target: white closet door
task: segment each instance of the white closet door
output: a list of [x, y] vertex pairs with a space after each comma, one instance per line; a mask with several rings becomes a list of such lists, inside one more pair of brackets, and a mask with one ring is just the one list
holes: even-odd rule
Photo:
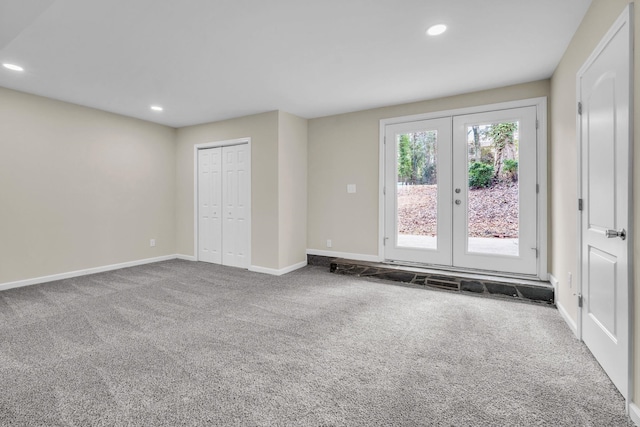
[[248, 176], [248, 144], [221, 147], [223, 161], [222, 170], [223, 174], [222, 183], [223, 216], [222, 249], [222, 264], [236, 267], [249, 268], [248, 250], [249, 246], [248, 229], [248, 193], [249, 187]]
[[222, 148], [211, 148], [198, 150], [198, 196], [199, 204], [198, 227], [198, 260], [203, 261], [222, 264], [222, 209]]

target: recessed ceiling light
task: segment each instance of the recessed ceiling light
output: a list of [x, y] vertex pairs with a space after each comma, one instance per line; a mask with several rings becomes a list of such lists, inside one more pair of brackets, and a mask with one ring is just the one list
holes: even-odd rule
[[150, 106], [151, 110], [158, 111], [158, 112], [163, 111], [163, 107], [155, 105]]
[[13, 71], [24, 71], [23, 67], [14, 64], [8, 63], [3, 63], [2, 65], [6, 68]]
[[447, 28], [447, 26], [443, 24], [439, 24], [431, 27], [427, 30], [427, 34], [431, 36], [436, 36], [441, 34], [445, 32]]

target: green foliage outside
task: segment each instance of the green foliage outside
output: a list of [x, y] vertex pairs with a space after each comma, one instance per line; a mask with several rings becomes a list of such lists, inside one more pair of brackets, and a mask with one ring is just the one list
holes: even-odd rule
[[469, 188], [478, 188], [487, 187], [491, 186], [493, 179], [494, 173], [494, 169], [492, 165], [487, 164], [479, 162], [472, 162], [469, 167], [468, 178], [469, 176]]
[[513, 159], [505, 159], [503, 163], [503, 170], [506, 172], [511, 172], [509, 173], [517, 172], [518, 166], [518, 161]]
[[403, 134], [399, 135], [398, 142], [398, 180], [405, 183], [416, 184], [434, 184], [437, 182], [436, 169], [436, 145], [437, 135], [435, 131], [429, 131], [425, 132], [420, 132]]
[[[518, 121], [481, 125], [474, 125], [469, 127], [469, 154], [470, 158], [469, 173], [469, 187], [474, 188], [488, 187], [498, 182], [507, 180], [518, 181], [518, 142], [516, 138], [518, 127]], [[429, 185], [437, 183], [436, 143], [437, 135], [436, 131], [419, 132], [400, 134], [397, 139], [398, 149], [398, 181], [407, 184], [425, 184]]]
[[[518, 181], [518, 142], [517, 137], [518, 121], [500, 123], [472, 125], [468, 127], [468, 137], [470, 168], [474, 168], [474, 176], [470, 171], [469, 180], [475, 184], [475, 188], [490, 186], [501, 181]], [[487, 180], [485, 176], [487, 168], [481, 168], [481, 166], [472, 166], [475, 163], [481, 163], [491, 167], [493, 179]]]
[[411, 142], [408, 134], [400, 135], [399, 143], [398, 158], [398, 171], [399, 177], [403, 180], [411, 179], [410, 178], [412, 175], [412, 153]]
[[434, 164], [428, 164], [430, 165], [425, 166], [423, 170], [422, 177], [422, 183], [427, 184], [436, 184], [437, 182], [437, 174], [436, 165]]
[[487, 137], [492, 140], [494, 151], [494, 177], [499, 178], [502, 171], [501, 170], [505, 160], [514, 158], [516, 149], [515, 140], [514, 135], [518, 126], [518, 122], [507, 122], [503, 123], [497, 123], [490, 126], [487, 131]]
[[517, 181], [518, 177], [518, 161], [513, 159], [505, 159], [503, 162], [503, 170], [506, 176], [510, 178], [514, 181]]

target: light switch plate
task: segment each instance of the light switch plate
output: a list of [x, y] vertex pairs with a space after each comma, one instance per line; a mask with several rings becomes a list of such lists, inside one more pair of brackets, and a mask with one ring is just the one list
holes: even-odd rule
[[347, 187], [347, 193], [356, 193], [356, 184], [348, 184]]

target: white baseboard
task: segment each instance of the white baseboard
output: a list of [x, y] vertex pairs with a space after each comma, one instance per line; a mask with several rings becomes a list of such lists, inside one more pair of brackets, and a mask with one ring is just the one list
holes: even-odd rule
[[578, 332], [577, 324], [570, 316], [567, 311], [562, 304], [558, 301], [559, 287], [559, 283], [557, 279], [551, 274], [549, 274], [549, 280], [552, 285], [554, 289], [554, 296], [555, 304], [560, 314], [574, 334], [578, 339], [580, 338]]
[[635, 425], [640, 427], [640, 408], [634, 403], [630, 403], [629, 406], [629, 415], [631, 419], [635, 424]]
[[307, 255], [313, 255], [324, 256], [334, 258], [342, 258], [359, 261], [377, 262], [381, 262], [381, 259], [376, 255], [370, 255], [351, 253], [338, 252], [322, 250], [311, 249], [307, 249]]
[[176, 254], [176, 258], [181, 260], [192, 261], [197, 261], [196, 257], [195, 256], [180, 254]]
[[257, 266], [253, 265], [249, 267], [249, 271], [267, 274], [271, 275], [280, 276], [291, 272], [304, 267], [308, 264], [306, 260], [299, 263], [280, 269], [275, 269]]
[[115, 264], [91, 268], [69, 272], [34, 278], [8, 282], [0, 284], [0, 291], [4, 290], [60, 280], [87, 275], [114, 270], [141, 265], [174, 259], [176, 259], [178, 255], [173, 254], [163, 256]]
[[580, 339], [576, 322], [571, 318], [567, 311], [562, 305], [562, 304], [557, 301], [556, 300], [555, 304], [560, 314], [574, 334], [576, 338]]

